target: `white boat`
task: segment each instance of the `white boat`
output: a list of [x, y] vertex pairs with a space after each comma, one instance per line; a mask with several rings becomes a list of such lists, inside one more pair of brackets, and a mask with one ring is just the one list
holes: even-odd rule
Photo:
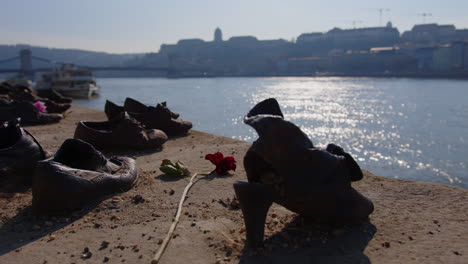
[[39, 90], [48, 89], [53, 89], [66, 96], [74, 98], [88, 98], [88, 99], [97, 94], [100, 88], [96, 83], [95, 77], [90, 70], [79, 68], [72, 64], [63, 64], [61, 67], [50, 72], [44, 72], [36, 82], [35, 89]]

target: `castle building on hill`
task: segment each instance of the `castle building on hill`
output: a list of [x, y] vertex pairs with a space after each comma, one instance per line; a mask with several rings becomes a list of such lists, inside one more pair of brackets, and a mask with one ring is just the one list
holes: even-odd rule
[[175, 44], [162, 44], [159, 52], [146, 57], [148, 64], [171, 68], [175, 73], [185, 76], [206, 76], [210, 74], [214, 76], [265, 76], [278, 74], [311, 75], [322, 72], [353, 73], [362, 73], [429, 72], [444, 72], [452, 70], [466, 70], [468, 66], [468, 29], [457, 29], [451, 25], [439, 25], [435, 24], [415, 25], [412, 30], [405, 32], [401, 37], [397, 28], [390, 22], [384, 27], [374, 27], [345, 29], [335, 28], [323, 33], [318, 32], [301, 34], [296, 41], [287, 41], [283, 39], [260, 40], [253, 36], [232, 36], [224, 41], [220, 27], [214, 29], [213, 40], [207, 41], [197, 38], [180, 40]]
[[297, 43], [301, 45], [324, 45], [336, 49], [346, 49], [365, 50], [372, 47], [387, 46], [392, 46], [399, 42], [400, 34], [397, 28], [393, 27], [392, 23], [389, 21], [385, 27], [373, 27], [365, 28], [345, 29], [335, 28], [325, 33], [305, 33], [300, 35], [297, 39]]
[[462, 41], [468, 39], [468, 29], [456, 29], [454, 25], [440, 25], [433, 23], [435, 24], [423, 24], [414, 26], [411, 31], [405, 31], [402, 35], [402, 42], [425, 43], [449, 43], [455, 41]]

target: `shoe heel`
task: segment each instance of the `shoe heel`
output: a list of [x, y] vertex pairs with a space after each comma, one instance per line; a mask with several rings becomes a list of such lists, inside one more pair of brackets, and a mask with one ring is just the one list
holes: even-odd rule
[[246, 248], [256, 248], [262, 244], [264, 235], [264, 227], [268, 210], [273, 202], [273, 195], [270, 189], [264, 185], [257, 183], [237, 182], [233, 184], [235, 192], [244, 216], [244, 220], [246, 228]]

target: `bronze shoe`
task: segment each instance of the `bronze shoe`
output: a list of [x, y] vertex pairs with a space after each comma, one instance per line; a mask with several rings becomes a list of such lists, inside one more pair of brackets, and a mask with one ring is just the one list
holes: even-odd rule
[[33, 196], [32, 205], [33, 212], [38, 213], [45, 213], [60, 214], [82, 207], [87, 203], [109, 193], [125, 191], [133, 186], [137, 180], [138, 176], [135, 160], [125, 157], [113, 157], [108, 159], [98, 151], [90, 144], [78, 139], [67, 139], [62, 145], [53, 158], [38, 162], [34, 175], [33, 181], [32, 192]]
[[[47, 113], [62, 113], [69, 109], [72, 106], [68, 103], [57, 102], [51, 99], [47, 98], [40, 97], [36, 91], [26, 86], [21, 85], [11, 86], [6, 83], [1, 83], [2, 89], [0, 89], [0, 93], [2, 93], [7, 96], [13, 101], [22, 102], [22, 101], [32, 103], [30, 104], [40, 101], [44, 102], [47, 108]], [[55, 99], [56, 98], [60, 99], [59, 95], [52, 92], [50, 92], [51, 95], [55, 95]], [[61, 101], [66, 100], [63, 97]]]
[[49, 90], [37, 90], [36, 92], [38, 96], [45, 98], [47, 98], [57, 103], [64, 104], [68, 104], [72, 103], [72, 98], [64, 96], [55, 90], [51, 89], [47, 89]]
[[[124, 103], [124, 107], [127, 112], [142, 113], [147, 111], [153, 106], [147, 106], [144, 104], [134, 99], [127, 97]], [[167, 102], [162, 102], [161, 105], [167, 108], [166, 112], [167, 110], [169, 113], [171, 118], [176, 119], [181, 115], [168, 109], [167, 106]]]
[[27, 125], [37, 125], [55, 123], [59, 122], [63, 117], [61, 114], [51, 113], [46, 113], [40, 112], [35, 106], [28, 102], [22, 101], [11, 101], [0, 99], [0, 120], [10, 120], [18, 118], [22, 118], [21, 119], [22, 124]]
[[44, 102], [48, 113], [63, 113], [68, 110], [71, 106], [71, 104], [65, 103], [57, 103], [51, 100], [47, 99], [43, 100], [40, 100]]
[[40, 145], [31, 134], [19, 126], [20, 119], [15, 119], [13, 120], [0, 122], [0, 191], [13, 191], [21, 185], [30, 185], [32, 182], [32, 176], [36, 166], [37, 161], [41, 160], [46, 158], [46, 154]]
[[146, 129], [137, 121], [125, 112], [122, 112], [109, 121], [101, 122], [89, 122], [83, 121], [79, 122], [75, 131], [74, 138], [80, 139], [87, 142], [100, 149], [115, 148], [148, 149], [159, 149], [169, 139], [163, 131], [155, 129]]
[[159, 129], [165, 132], [169, 136], [177, 136], [186, 135], [192, 127], [192, 123], [188, 121], [174, 118], [174, 116], [179, 116], [179, 114], [172, 112], [167, 108], [165, 103], [161, 103], [154, 107], [145, 105], [131, 98], [126, 98], [124, 108], [106, 100], [105, 111], [108, 118], [112, 118], [115, 114], [126, 110], [128, 114], [140, 122], [147, 128]]
[[112, 120], [115, 117], [124, 112], [125, 112], [125, 110], [123, 106], [120, 106], [112, 102], [113, 101], [106, 100], [105, 104], [104, 111], [108, 119], [108, 120]]
[[367, 219], [374, 209], [372, 202], [351, 187], [351, 182], [362, 178], [362, 172], [358, 165], [350, 155], [334, 144], [330, 144], [326, 149], [316, 148], [307, 136], [294, 124], [284, 119], [276, 99], [267, 99], [254, 107], [244, 119], [245, 123], [256, 130], [259, 137], [248, 150], [244, 158], [244, 165], [249, 182], [238, 182], [233, 185], [242, 210], [246, 227], [247, 247], [257, 247], [263, 240], [265, 218], [270, 206], [274, 202], [306, 218], [335, 223], [341, 222], [354, 222]]

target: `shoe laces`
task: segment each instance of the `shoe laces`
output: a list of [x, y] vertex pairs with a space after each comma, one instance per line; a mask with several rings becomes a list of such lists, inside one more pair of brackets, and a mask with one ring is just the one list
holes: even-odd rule
[[123, 119], [126, 124], [130, 127], [132, 128], [145, 129], [145, 125], [141, 122], [131, 116], [126, 113], [126, 117]]
[[44, 160], [46, 157], [45, 153], [41, 145], [37, 140], [30, 132], [23, 128], [21, 129], [26, 132], [33, 140], [37, 145], [38, 146]]

